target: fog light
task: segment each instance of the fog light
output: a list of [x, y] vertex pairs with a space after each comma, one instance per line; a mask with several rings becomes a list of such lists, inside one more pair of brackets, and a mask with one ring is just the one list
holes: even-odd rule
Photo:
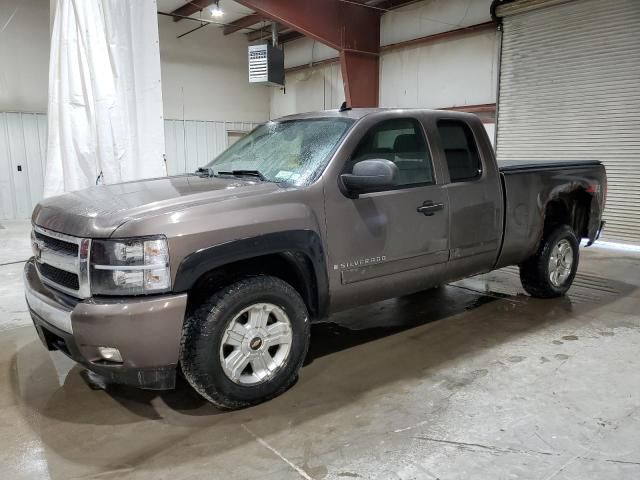
[[98, 352], [102, 359], [110, 362], [119, 363], [123, 363], [122, 356], [117, 348], [109, 347], [97, 347]]

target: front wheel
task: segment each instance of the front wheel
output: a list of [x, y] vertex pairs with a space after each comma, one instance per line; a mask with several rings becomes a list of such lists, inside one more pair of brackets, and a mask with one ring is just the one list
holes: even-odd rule
[[578, 267], [579, 257], [579, 243], [572, 229], [566, 225], [562, 225], [555, 228], [543, 238], [537, 253], [525, 261], [520, 266], [520, 277], [523, 287], [531, 296], [541, 298], [551, 298], [564, 295], [572, 285]]
[[258, 276], [245, 279], [230, 285], [213, 294], [209, 300], [188, 316], [185, 322], [181, 360], [182, 371], [189, 384], [202, 396], [216, 406], [228, 409], [242, 408], [271, 399], [288, 389], [295, 381], [308, 349], [310, 327], [306, 306], [297, 291], [289, 284], [277, 278], [268, 276]]

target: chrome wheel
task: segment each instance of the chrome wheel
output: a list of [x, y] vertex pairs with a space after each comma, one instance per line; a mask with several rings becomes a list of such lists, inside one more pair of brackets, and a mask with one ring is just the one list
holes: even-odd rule
[[551, 284], [558, 288], [564, 284], [571, 274], [574, 258], [573, 248], [570, 242], [565, 239], [561, 239], [553, 248], [549, 260], [548, 268], [549, 274], [549, 280]]
[[250, 385], [270, 380], [286, 362], [288, 358], [292, 342], [292, 330], [290, 320], [284, 311], [278, 306], [267, 303], [258, 303], [245, 308], [233, 318], [225, 330], [220, 347], [220, 361], [226, 375], [232, 382], [242, 385]]

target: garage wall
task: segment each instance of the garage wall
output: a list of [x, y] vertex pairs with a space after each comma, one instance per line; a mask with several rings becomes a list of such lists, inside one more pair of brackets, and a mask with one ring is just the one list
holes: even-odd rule
[[174, 22], [170, 17], [158, 17], [159, 27], [164, 113], [166, 119], [176, 119], [216, 121], [238, 121], [261, 122], [269, 118], [269, 87], [249, 85], [248, 78], [247, 43], [243, 35], [223, 35], [222, 28], [215, 26], [208, 26], [179, 39], [175, 38], [195, 26], [190, 22]]
[[[498, 38], [496, 32], [484, 30], [424, 44], [383, 51], [381, 55], [380, 74], [380, 107], [411, 107], [434, 108], [495, 103], [498, 53]], [[329, 108], [337, 108], [344, 99], [339, 63], [299, 69], [304, 66], [337, 58], [338, 52], [306, 38], [285, 44], [285, 67], [297, 70], [287, 72], [285, 89], [276, 89], [271, 92], [270, 117], [274, 118], [286, 114]], [[427, 36], [434, 35], [490, 21], [490, 0], [429, 0], [384, 13], [381, 20], [381, 43], [383, 47]]]
[[21, 113], [0, 113], [0, 173], [0, 219], [28, 218], [36, 204], [42, 197], [47, 144], [47, 120], [45, 114]]
[[384, 14], [381, 20], [381, 45], [387, 45], [457, 29], [486, 22], [491, 20], [490, 13], [491, 0], [427, 0], [396, 9]]
[[311, 64], [329, 59], [335, 59], [338, 55], [338, 51], [314, 40], [310, 38], [305, 37], [283, 44], [283, 48], [285, 56], [284, 64], [286, 69], [289, 68]]
[[404, 48], [385, 53], [381, 56], [380, 107], [411, 107], [434, 108], [495, 103], [498, 53], [496, 31], [482, 31], [460, 37], [456, 37], [414, 47]]
[[[176, 119], [220, 121], [263, 121], [268, 118], [270, 92], [268, 87], [249, 86], [247, 78], [247, 46], [245, 38], [241, 35], [223, 36], [221, 28], [209, 26], [180, 39], [175, 37], [194, 27], [188, 22], [173, 22], [169, 17], [158, 17], [161, 53], [164, 113], [165, 118]], [[47, 112], [48, 68], [50, 44], [50, 0], [1, 0], [0, 5], [0, 28], [0, 44], [0, 103], [0, 111], [31, 112]]]
[[[34, 207], [42, 198], [47, 146], [47, 114], [4, 112], [0, 112], [0, 173], [0, 213], [0, 219], [28, 219]], [[259, 124], [252, 122], [199, 121], [165, 120], [164, 125], [167, 172], [171, 175], [192, 172], [212, 160], [230, 144], [230, 135], [237, 139], [238, 134], [246, 134]]]
[[258, 123], [246, 122], [185, 121], [175, 120], [165, 120], [165, 138], [167, 171], [169, 175], [193, 172], [198, 168], [205, 165], [227, 148], [230, 144], [230, 135], [249, 133]]
[[[227, 145], [229, 132], [245, 132], [267, 119], [269, 114], [270, 88], [248, 85], [246, 38], [241, 35], [224, 36], [220, 27], [207, 27], [178, 40], [176, 36], [194, 27], [186, 22], [173, 23], [169, 18], [159, 17], [159, 24], [165, 129], [169, 136], [165, 143], [168, 170], [172, 173], [191, 171], [215, 157]], [[0, 76], [0, 171], [6, 173], [0, 174], [0, 219], [28, 218], [34, 206], [42, 197], [43, 176], [46, 157], [47, 127], [48, 75], [50, 41], [50, 0], [0, 0]]]
[[33, 112], [45, 112], [47, 107], [49, 49], [49, 0], [1, 0], [0, 5], [0, 111]]
[[271, 88], [271, 118], [276, 118], [286, 115], [302, 112], [339, 108], [345, 98], [341, 72], [339, 62], [326, 65], [308, 68], [294, 72], [287, 73], [285, 88]]

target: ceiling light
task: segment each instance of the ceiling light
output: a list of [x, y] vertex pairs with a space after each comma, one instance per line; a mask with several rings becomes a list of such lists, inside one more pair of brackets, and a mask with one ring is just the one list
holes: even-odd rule
[[219, 0], [217, 0], [214, 5], [211, 9], [211, 16], [215, 18], [219, 18], [223, 16], [224, 12], [221, 9], [219, 5]]

